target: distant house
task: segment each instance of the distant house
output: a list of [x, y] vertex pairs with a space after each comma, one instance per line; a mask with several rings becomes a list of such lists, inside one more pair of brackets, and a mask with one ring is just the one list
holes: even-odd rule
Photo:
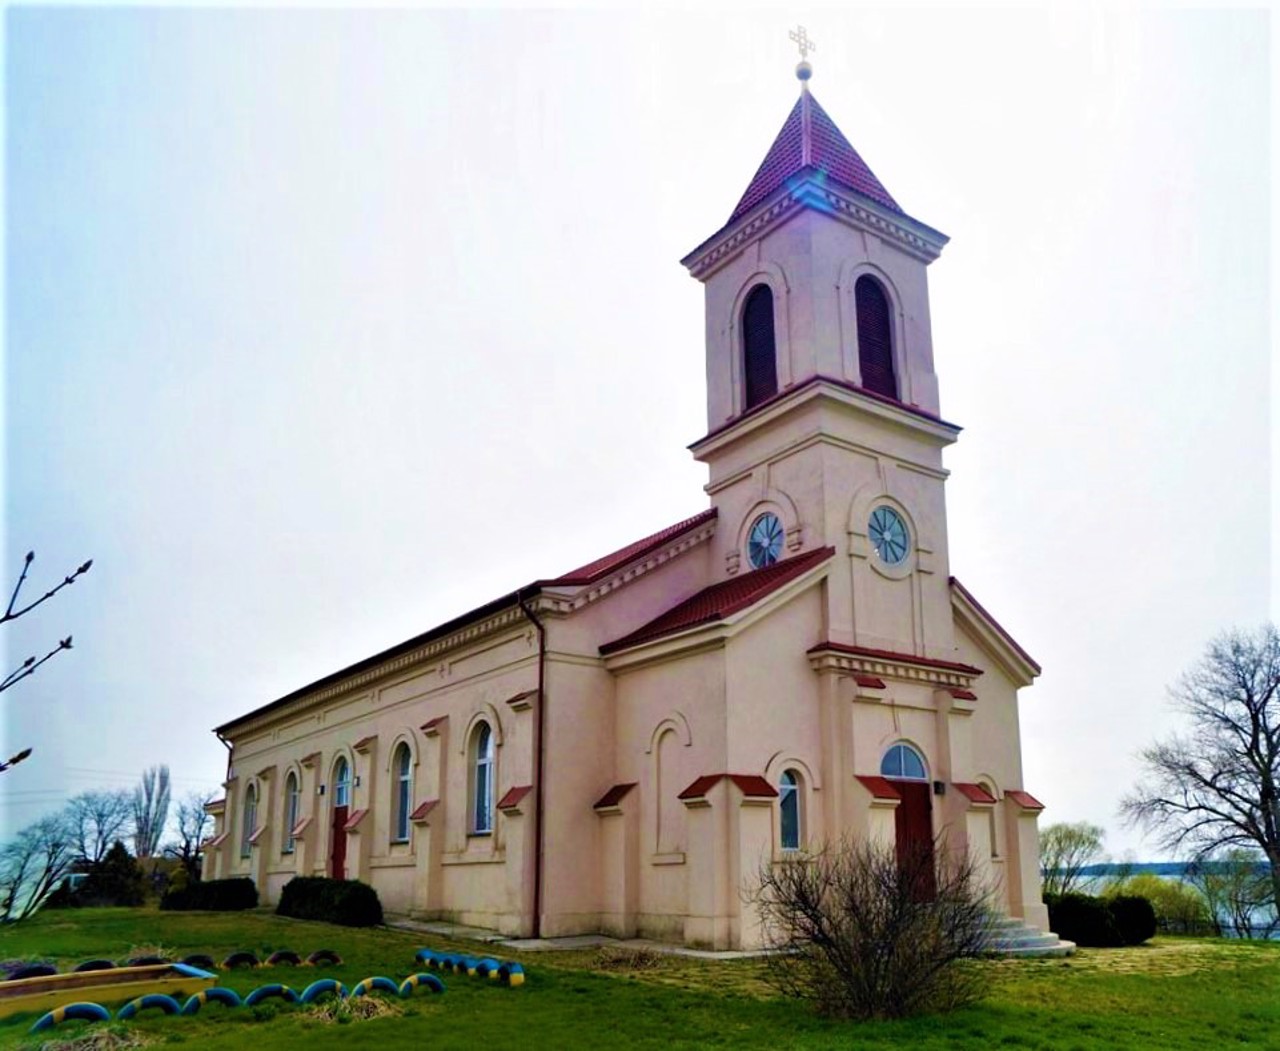
[[[709, 470], [707, 509], [566, 573], [536, 581], [217, 727], [232, 749], [225, 799], [212, 806], [217, 832], [205, 849], [209, 876], [251, 875], [268, 902], [294, 874], [327, 874], [370, 881], [388, 909], [542, 937], [600, 931], [724, 948], [759, 944], [758, 920], [740, 893], [763, 861], [786, 863], [808, 847], [849, 833], [926, 851], [945, 829], [948, 849], [969, 851], [996, 882], [1008, 913], [1047, 930], [1038, 877], [1037, 803], [1022, 781], [1017, 694], [1041, 669], [951, 573], [942, 454], [961, 429], [941, 416], [925, 272], [948, 238], [905, 213], [809, 92], [807, 84], [728, 222], [682, 261], [706, 289], [707, 432], [690, 449]], [[663, 381], [639, 361], [618, 363], [636, 383]], [[550, 523], [513, 522], [527, 540]]]

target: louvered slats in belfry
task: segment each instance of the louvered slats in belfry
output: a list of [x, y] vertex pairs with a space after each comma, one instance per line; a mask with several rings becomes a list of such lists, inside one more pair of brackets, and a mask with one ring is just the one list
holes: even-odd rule
[[887, 298], [879, 283], [872, 277], [864, 275], [856, 281], [855, 290], [859, 354], [863, 388], [897, 400], [898, 394], [893, 365], [890, 312]]
[[776, 353], [772, 291], [767, 285], [758, 285], [748, 295], [743, 313], [743, 344], [745, 387], [745, 408], [749, 409], [773, 396], [777, 390]]

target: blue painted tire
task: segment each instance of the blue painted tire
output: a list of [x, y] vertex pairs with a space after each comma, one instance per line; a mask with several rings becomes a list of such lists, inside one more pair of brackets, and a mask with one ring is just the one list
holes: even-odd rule
[[421, 987], [432, 993], [445, 993], [445, 985], [439, 977], [431, 973], [419, 973], [407, 977], [401, 984], [399, 988], [399, 995], [404, 998], [410, 997], [416, 988]]
[[56, 1009], [45, 1014], [34, 1023], [29, 1032], [36, 1033], [49, 1029], [67, 1020], [83, 1020], [93, 1022], [110, 1020], [111, 1016], [109, 1011], [99, 1004], [87, 1002], [76, 1002]]
[[181, 1011], [182, 1015], [188, 1016], [196, 1014], [206, 1003], [214, 1002], [223, 1004], [229, 1007], [242, 1007], [242, 1001], [239, 995], [233, 990], [223, 987], [215, 986], [191, 995], [183, 1005]]
[[268, 998], [278, 997], [289, 1003], [299, 1003], [299, 995], [287, 985], [274, 983], [258, 987], [248, 994], [244, 999], [244, 1006], [251, 1007]]
[[480, 977], [486, 977], [495, 981], [499, 980], [499, 973], [502, 965], [496, 959], [490, 958], [484, 958], [478, 963], [475, 974]]
[[522, 967], [519, 963], [509, 962], [502, 965], [499, 969], [499, 979], [509, 986], [514, 987], [522, 985], [524, 981], [524, 972]]
[[430, 967], [434, 968], [438, 966], [439, 953], [433, 950], [424, 948], [417, 951], [415, 955], [415, 961]]
[[350, 995], [353, 998], [365, 995], [374, 991], [384, 991], [396, 995], [400, 995], [400, 987], [391, 979], [384, 976], [375, 976], [364, 979], [352, 988]]
[[339, 965], [343, 962], [341, 957], [336, 951], [329, 949], [321, 949], [313, 952], [306, 958], [306, 964], [316, 966], [323, 964], [328, 965]]
[[135, 1017], [140, 1011], [152, 1008], [160, 1008], [166, 1015], [181, 1014], [182, 1008], [174, 998], [165, 994], [153, 993], [136, 998], [119, 1009], [116, 1016], [117, 1020], [129, 1020]]
[[323, 978], [312, 982], [305, 988], [300, 997], [300, 1004], [310, 1004], [323, 995], [332, 993], [341, 999], [348, 997], [348, 991], [342, 983], [333, 978]]

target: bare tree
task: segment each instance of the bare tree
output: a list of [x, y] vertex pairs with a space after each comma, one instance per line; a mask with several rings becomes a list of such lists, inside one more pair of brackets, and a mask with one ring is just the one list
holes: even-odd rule
[[156, 855], [167, 821], [170, 799], [170, 781], [168, 765], [162, 765], [144, 770], [140, 784], [133, 790], [132, 808], [135, 854], [137, 858], [147, 858]]
[[177, 839], [164, 848], [165, 855], [179, 860], [189, 875], [193, 878], [199, 877], [199, 859], [201, 846], [211, 826], [212, 819], [205, 809], [205, 805], [215, 797], [212, 793], [191, 792], [178, 802], [175, 815]]
[[1255, 633], [1228, 632], [1212, 642], [1203, 657], [1170, 691], [1175, 706], [1190, 719], [1190, 730], [1153, 745], [1141, 754], [1147, 776], [1123, 802], [1122, 811], [1130, 822], [1155, 830], [1166, 848], [1202, 858], [1222, 849], [1239, 848], [1260, 850], [1267, 864], [1272, 905], [1280, 904], [1280, 635], [1274, 625], [1267, 625]]
[[1236, 937], [1269, 939], [1280, 926], [1280, 916], [1272, 906], [1272, 891], [1266, 864], [1256, 851], [1234, 848], [1217, 857], [1208, 857], [1198, 860], [1187, 867], [1186, 879], [1203, 895], [1217, 933], [1221, 934], [1224, 920]]
[[100, 862], [114, 841], [122, 836], [132, 816], [132, 793], [123, 790], [85, 791], [67, 802], [66, 814], [73, 836], [78, 859], [93, 864]]
[[1101, 827], [1084, 822], [1074, 823], [1059, 823], [1046, 826], [1040, 833], [1040, 868], [1043, 894], [1059, 895], [1079, 890], [1084, 878], [1083, 869], [1090, 864], [1103, 860], [1103, 842], [1104, 831]]
[[980, 954], [990, 942], [994, 913], [991, 889], [982, 885], [969, 858], [938, 847], [936, 865], [933, 850], [910, 851], [900, 858], [891, 845], [844, 840], [819, 852], [782, 864], [765, 862], [758, 875], [758, 891], [752, 897], [761, 917], [769, 979], [785, 994], [811, 1001], [822, 1014], [852, 1018], [902, 1017], [922, 1011], [952, 1009], [980, 998], [986, 979], [975, 970], [956, 966], [958, 960]]
[[[33, 601], [22, 606], [18, 605], [21, 592], [31, 565], [35, 558], [34, 552], [30, 550], [25, 557], [23, 567], [16, 583], [5, 611], [0, 617], [0, 624], [15, 620], [30, 612], [73, 583], [91, 568], [92, 560], [86, 561], [58, 584]], [[22, 680], [34, 674], [40, 667], [59, 653], [72, 648], [72, 636], [68, 635], [40, 659], [33, 655], [28, 657], [15, 669], [0, 679], [0, 693]], [[0, 772], [4, 772], [32, 755], [32, 748], [24, 748], [0, 763]]]
[[0, 923], [16, 922], [25, 918], [37, 910], [70, 870], [75, 858], [74, 839], [63, 812], [42, 819], [24, 829], [12, 840], [0, 848]]

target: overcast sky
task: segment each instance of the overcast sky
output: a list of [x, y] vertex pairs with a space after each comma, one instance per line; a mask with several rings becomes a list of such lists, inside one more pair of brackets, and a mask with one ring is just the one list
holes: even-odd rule
[[211, 727], [535, 578], [556, 574], [706, 507], [705, 472], [685, 448], [705, 432], [702, 291], [677, 260], [725, 222], [797, 96], [788, 28], [801, 20], [815, 40], [813, 93], [907, 212], [953, 238], [930, 272], [935, 349], [944, 416], [966, 429], [946, 455], [952, 569], [1046, 669], [1021, 702], [1026, 787], [1049, 805], [1043, 821], [1087, 819], [1106, 826], [1112, 851], [1148, 853], [1115, 813], [1137, 773], [1136, 751], [1174, 726], [1164, 690], [1219, 630], [1276, 618], [1270, 448], [1270, 25], [1265, 12], [1004, 9], [679, 14], [12, 9], [5, 20], [5, 573], [35, 548], [34, 589], [91, 556], [90, 575], [4, 635], [8, 667], [73, 632], [76, 645], [0, 700], [4, 754], [32, 744], [35, 757], [0, 778], [4, 825], [12, 829], [82, 789], [130, 783], [147, 764], [169, 763], [177, 791], [219, 787], [226, 759]]

